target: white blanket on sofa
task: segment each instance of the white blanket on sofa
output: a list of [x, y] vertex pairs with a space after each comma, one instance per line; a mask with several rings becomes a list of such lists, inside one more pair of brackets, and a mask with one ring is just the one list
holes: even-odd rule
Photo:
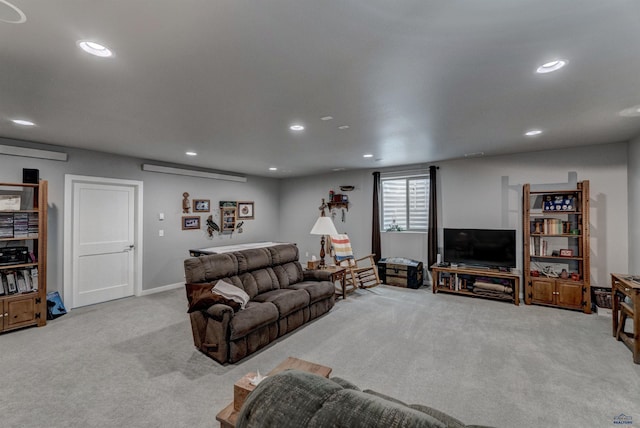
[[222, 280], [219, 280], [216, 284], [211, 291], [227, 299], [232, 300], [237, 302], [241, 305], [241, 309], [244, 309], [250, 298], [250, 296], [243, 290], [237, 287]]

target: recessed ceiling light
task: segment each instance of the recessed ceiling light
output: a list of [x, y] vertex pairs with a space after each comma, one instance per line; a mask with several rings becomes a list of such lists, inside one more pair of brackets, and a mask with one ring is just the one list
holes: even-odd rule
[[536, 72], [541, 74], [548, 73], [559, 70], [560, 69], [564, 67], [568, 62], [569, 61], [563, 60], [556, 60], [545, 63], [537, 68]]
[[320, 118], [322, 119], [320, 120], [324, 121], [328, 121], [333, 119], [333, 117], [331, 116], [325, 116]]
[[636, 105], [636, 106], [625, 109], [620, 112], [619, 111], [619, 115], [627, 117], [635, 117], [640, 116], [640, 105]]
[[277, 171], [278, 168], [276, 167], [271, 167], [270, 166], [269, 171]]
[[345, 130], [350, 128], [350, 126], [348, 125], [342, 125], [337, 128], [340, 130]]
[[96, 42], [86, 40], [82, 40], [77, 42], [78, 46], [86, 52], [93, 55], [100, 57], [109, 57], [113, 56], [112, 51], [105, 46]]
[[13, 119], [12, 122], [18, 125], [27, 126], [35, 126], [35, 123], [31, 121], [22, 119]]
[[197, 156], [197, 153], [193, 151], [188, 151], [184, 153], [187, 155], [190, 156]]
[[528, 131], [523, 135], [528, 136], [536, 136], [542, 134], [543, 131], [538, 129], [533, 129]]
[[303, 125], [299, 124], [294, 124], [290, 126], [290, 129], [294, 131], [301, 131], [305, 129], [305, 127]]
[[7, 23], [14, 24], [21, 24], [27, 21], [26, 16], [23, 11], [16, 6], [12, 4], [7, 0], [0, 0], [0, 21]]
[[372, 158], [373, 156], [373, 154], [364, 154], [363, 157], [366, 158]]

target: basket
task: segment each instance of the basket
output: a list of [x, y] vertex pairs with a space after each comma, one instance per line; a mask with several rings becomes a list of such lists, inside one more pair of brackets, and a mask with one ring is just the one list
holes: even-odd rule
[[596, 300], [596, 305], [601, 308], [605, 308], [610, 309], [612, 308], [611, 295], [611, 291], [607, 289], [595, 289], [594, 292]]

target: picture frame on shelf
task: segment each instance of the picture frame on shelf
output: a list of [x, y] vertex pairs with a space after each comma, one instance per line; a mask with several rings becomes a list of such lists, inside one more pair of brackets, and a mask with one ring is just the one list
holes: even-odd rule
[[246, 220], [255, 218], [254, 205], [254, 201], [238, 201], [238, 208], [237, 215], [238, 219]]
[[574, 256], [574, 252], [573, 249], [560, 249], [560, 253], [559, 253], [561, 257], [572, 257]]
[[182, 230], [197, 230], [201, 228], [200, 223], [200, 216], [182, 216]]
[[210, 212], [210, 200], [208, 199], [193, 199], [193, 211], [194, 213], [199, 212]]

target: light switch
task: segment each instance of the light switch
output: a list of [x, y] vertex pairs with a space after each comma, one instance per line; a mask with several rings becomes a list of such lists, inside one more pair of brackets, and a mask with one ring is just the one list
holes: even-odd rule
[[162, 230], [159, 230], [159, 236], [162, 237], [164, 236], [164, 230], [160, 229]]
[[160, 212], [159, 215], [159, 219], [160, 221], [164, 220], [164, 213]]

